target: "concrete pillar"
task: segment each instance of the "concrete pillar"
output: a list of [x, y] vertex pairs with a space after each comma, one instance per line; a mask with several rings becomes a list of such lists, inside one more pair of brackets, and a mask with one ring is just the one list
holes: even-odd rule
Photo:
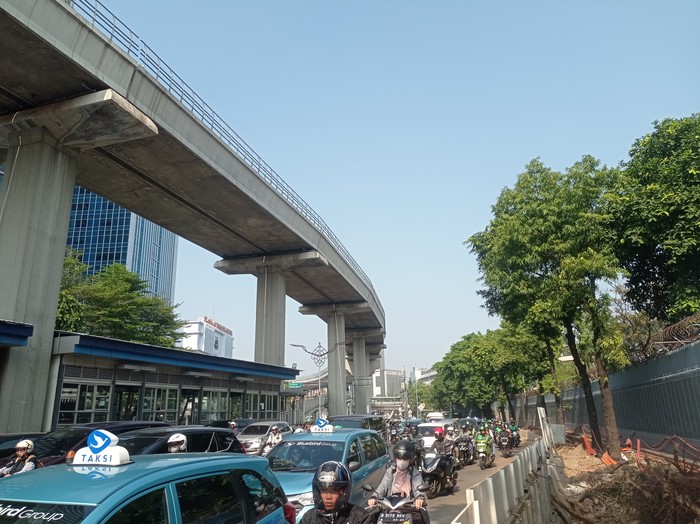
[[328, 355], [328, 383], [329, 415], [341, 415], [346, 414], [346, 377], [345, 362], [346, 358], [345, 339], [345, 317], [343, 313], [333, 310], [328, 317], [328, 350], [332, 350]]
[[48, 430], [48, 424], [41, 424], [47, 395], [53, 399], [54, 391], [47, 391], [53, 336], [73, 190], [77, 171], [76, 157], [57, 148], [56, 141], [45, 128], [39, 127], [10, 135], [10, 147], [5, 175], [0, 192], [0, 271], [0, 318], [33, 324], [35, 329], [27, 347], [11, 349], [1, 352], [0, 381], [0, 432]]
[[371, 411], [371, 374], [369, 370], [369, 359], [366, 351], [365, 338], [361, 336], [357, 336], [353, 338], [353, 351], [355, 395], [355, 410], [356, 414], [369, 414]]
[[286, 285], [284, 272], [275, 267], [269, 266], [262, 266], [257, 275], [257, 293], [256, 316], [255, 345], [255, 362], [280, 366], [284, 366], [284, 360], [286, 296]]
[[34, 324], [34, 332], [27, 347], [0, 351], [0, 432], [12, 432], [49, 430], [55, 391], [46, 385], [55, 383], [57, 366], [52, 366], [52, 344], [73, 190], [78, 168], [78, 156], [80, 151], [155, 135], [158, 129], [147, 117], [118, 94], [108, 89], [52, 104], [0, 116], [0, 131], [5, 134], [10, 147], [7, 157], [7, 166], [0, 195], [0, 318]]

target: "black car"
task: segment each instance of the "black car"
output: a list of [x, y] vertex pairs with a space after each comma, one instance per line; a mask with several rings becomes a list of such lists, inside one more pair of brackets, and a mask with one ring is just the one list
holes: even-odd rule
[[236, 437], [233, 431], [227, 428], [222, 428], [207, 426], [174, 426], [163, 428], [151, 428], [132, 431], [119, 435], [119, 446], [126, 448], [130, 455], [139, 455], [168, 453], [168, 439], [175, 434], [183, 434], [187, 440], [186, 452], [224, 452], [245, 453], [245, 450]]
[[6, 433], [0, 434], [0, 457], [12, 456], [15, 447], [18, 442], [27, 439], [33, 442], [38, 438], [45, 434], [45, 432], [26, 432], [22, 433]]
[[[89, 434], [96, 429], [104, 429], [116, 435], [132, 430], [150, 427], [171, 427], [170, 423], [157, 421], [113, 421], [111, 422], [92, 423], [62, 427], [47, 433], [33, 440], [34, 444], [34, 453], [42, 462], [46, 466], [63, 463], [67, 461], [71, 461], [76, 451], [81, 448], [86, 446], [86, 441]], [[9, 460], [12, 453], [0, 459], [0, 464], [5, 459]]]

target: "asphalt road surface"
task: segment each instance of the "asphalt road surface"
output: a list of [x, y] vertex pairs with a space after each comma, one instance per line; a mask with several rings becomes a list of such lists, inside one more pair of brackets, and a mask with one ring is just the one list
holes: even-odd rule
[[427, 507], [431, 520], [431, 524], [446, 524], [466, 522], [464, 518], [458, 518], [466, 506], [466, 490], [493, 475], [498, 471], [515, 460], [515, 456], [527, 446], [529, 442], [522, 442], [519, 448], [515, 448], [514, 453], [510, 458], [504, 458], [497, 449], [495, 465], [482, 471], [477, 463], [458, 469], [457, 485], [452, 494], [444, 494], [428, 501]]

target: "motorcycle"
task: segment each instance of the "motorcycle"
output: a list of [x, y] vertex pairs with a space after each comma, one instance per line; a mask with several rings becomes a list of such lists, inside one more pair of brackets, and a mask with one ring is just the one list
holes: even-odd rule
[[512, 447], [512, 443], [510, 435], [502, 431], [498, 437], [498, 444], [501, 451], [504, 457], [510, 457], [513, 452]]
[[469, 437], [464, 437], [459, 440], [457, 444], [458, 454], [458, 459], [461, 465], [465, 466], [469, 465], [473, 463], [475, 459], [474, 447], [473, 440]]
[[[370, 506], [366, 508], [370, 514], [378, 513], [378, 517], [372, 521], [378, 524], [398, 523], [405, 524], [430, 524], [430, 519], [426, 508], [422, 506], [419, 510], [415, 505], [415, 499], [412, 497], [403, 497], [399, 495], [392, 495], [377, 500], [377, 506]], [[368, 484], [363, 484], [362, 487], [365, 491], [371, 491], [372, 487]], [[423, 484], [417, 488], [421, 491], [427, 491], [428, 486]]]
[[495, 460], [495, 456], [490, 452], [489, 447], [489, 443], [486, 441], [477, 441], [476, 445], [476, 449], [480, 468], [483, 470], [484, 469], [492, 466]]
[[[399, 495], [392, 495], [385, 498], [377, 500], [377, 505], [369, 508], [369, 512], [378, 512], [379, 516], [375, 522], [378, 524], [384, 524], [396, 522], [403, 524], [415, 524], [419, 523], [430, 524], [430, 519], [428, 512], [425, 508], [416, 509], [414, 497], [402, 497]], [[373, 509], [378, 507], [380, 509]]]
[[454, 456], [445, 454], [426, 453], [423, 459], [422, 472], [423, 481], [427, 486], [426, 495], [428, 499], [432, 499], [447, 489], [451, 493], [456, 485], [457, 473], [453, 471]]
[[390, 444], [393, 444], [399, 441], [399, 437], [397, 429], [391, 429], [390, 434]]
[[520, 437], [519, 430], [513, 430], [512, 433], [513, 443], [514, 447], [519, 447], [520, 443]]

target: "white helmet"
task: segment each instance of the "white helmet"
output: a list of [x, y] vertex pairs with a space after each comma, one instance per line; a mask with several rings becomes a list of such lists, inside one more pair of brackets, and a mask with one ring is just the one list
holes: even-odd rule
[[34, 445], [32, 441], [27, 439], [21, 441], [16, 444], [15, 448], [26, 448], [26, 452], [29, 454], [33, 451]]
[[449, 426], [446, 428], [447, 432], [452, 432], [454, 431], [454, 427], [453, 426]]
[[169, 437], [167, 444], [168, 444], [168, 451], [172, 453], [186, 451], [187, 447], [187, 440], [185, 435], [181, 433], [175, 433]]

